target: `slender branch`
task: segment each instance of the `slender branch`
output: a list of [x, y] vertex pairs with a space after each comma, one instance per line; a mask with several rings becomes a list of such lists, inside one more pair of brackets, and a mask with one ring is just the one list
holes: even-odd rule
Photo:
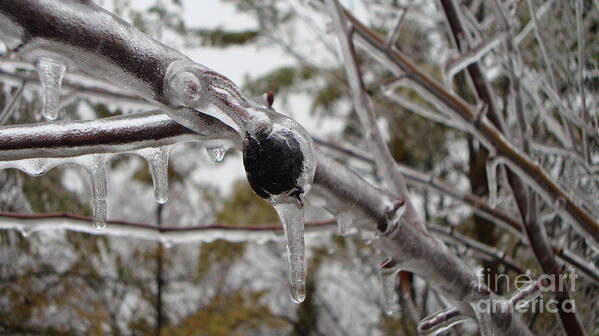
[[6, 123], [6, 122], [10, 117], [15, 108], [16, 104], [22, 95], [23, 92], [27, 82], [23, 81], [20, 85], [15, 94], [11, 97], [10, 101], [6, 104], [4, 108], [0, 114], [0, 126]]
[[[121, 221], [108, 221], [108, 229], [104, 231], [98, 231], [91, 225], [92, 221], [91, 217], [67, 213], [48, 213], [26, 214], [0, 212], [0, 229], [6, 230], [10, 229], [20, 231], [27, 235], [38, 232], [57, 230], [66, 230], [91, 234], [102, 234], [138, 238], [146, 240], [155, 240], [170, 244], [194, 242], [206, 242], [219, 239], [235, 241], [261, 242], [275, 240], [281, 240], [282, 226], [275, 224], [267, 224], [256, 226], [203, 225], [178, 227], [146, 224], [137, 222]], [[465, 246], [482, 255], [498, 260], [508, 268], [519, 274], [525, 274], [524, 269], [514, 260], [497, 249], [473, 240], [450, 229], [439, 225], [430, 225], [429, 229], [433, 232], [438, 233], [442, 239], [448, 242]], [[336, 220], [325, 220], [306, 223], [306, 231], [320, 236], [325, 232], [334, 233]], [[187, 233], [191, 237], [184, 237]]]
[[408, 9], [409, 8], [403, 8], [400, 15], [399, 14], [396, 22], [393, 28], [390, 32], [387, 39], [387, 46], [390, 48], [394, 45], [397, 40], [399, 36], [401, 25], [407, 13]]
[[[84, 216], [65, 213], [47, 214], [17, 214], [0, 212], [0, 229], [12, 229], [20, 231], [27, 235], [36, 232], [51, 230], [67, 230], [91, 234], [104, 234], [160, 241], [166, 244], [197, 242], [210, 242], [220, 239], [235, 242], [247, 242], [252, 241], [257, 242], [278, 241], [282, 239], [283, 228], [277, 224], [258, 226], [247, 226], [241, 227], [218, 225], [194, 226], [180, 227], [158, 226], [141, 223], [122, 221], [109, 221], [106, 229], [102, 231], [96, 230], [92, 224], [92, 218]], [[336, 224], [334, 220], [305, 223], [307, 234], [321, 235], [323, 231], [327, 231]]]
[[497, 260], [504, 264], [505, 266], [518, 274], [527, 274], [523, 267], [518, 264], [515, 260], [500, 250], [475, 240], [469, 238], [455, 231], [448, 227], [433, 224], [429, 224], [428, 227], [429, 230], [438, 234], [442, 237], [445, 237], [454, 242], [457, 242], [471, 249], [476, 251], [480, 254], [495, 260]]
[[410, 199], [406, 183], [400, 171], [396, 168], [396, 164], [378, 127], [372, 101], [366, 92], [364, 83], [361, 72], [358, 65], [351, 34], [347, 29], [347, 25], [339, 4], [336, 0], [327, 0], [329, 13], [333, 20], [337, 31], [337, 35], [342, 47], [345, 68], [352, 93], [352, 98], [363, 128], [367, 142], [374, 154], [376, 166], [378, 171], [382, 176], [384, 180], [394, 192], [401, 196], [406, 203], [406, 212], [405, 219], [412, 225], [424, 226], [419, 219]]

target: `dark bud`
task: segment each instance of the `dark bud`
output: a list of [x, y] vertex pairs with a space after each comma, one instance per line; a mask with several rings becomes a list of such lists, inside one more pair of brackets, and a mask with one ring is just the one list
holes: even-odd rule
[[303, 170], [304, 154], [303, 154], [299, 143], [292, 133], [287, 130], [280, 130], [274, 131], [260, 130], [254, 135], [247, 135], [243, 142], [243, 161], [249, 183], [252, 188], [260, 197], [267, 199], [274, 195], [291, 195], [299, 200], [299, 196], [303, 191], [303, 187], [297, 184]]
[[272, 108], [272, 106], [274, 102], [274, 92], [271, 90], [270, 90], [266, 92], [266, 99], [268, 106], [268, 108]]

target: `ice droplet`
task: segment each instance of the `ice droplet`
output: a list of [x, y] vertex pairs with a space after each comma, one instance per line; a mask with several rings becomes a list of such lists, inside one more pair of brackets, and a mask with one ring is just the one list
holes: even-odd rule
[[157, 202], [161, 204], [167, 203], [168, 195], [168, 163], [170, 147], [166, 146], [161, 147], [145, 149], [139, 152], [146, 160], [148, 162], [154, 188], [154, 195]]
[[274, 203], [273, 205], [281, 220], [286, 238], [289, 269], [290, 285], [290, 293], [292, 301], [298, 304], [304, 301], [305, 297], [305, 279], [306, 275], [305, 268], [305, 263], [304, 226], [303, 209], [300, 205], [291, 203]]
[[45, 118], [51, 120], [57, 119], [59, 110], [58, 110], [60, 98], [61, 83], [66, 71], [66, 64], [54, 58], [41, 56], [37, 59], [34, 64], [40, 80], [42, 89], [42, 113]]
[[393, 314], [398, 308], [398, 300], [397, 293], [395, 288], [397, 277], [399, 270], [396, 266], [389, 266], [389, 259], [384, 261], [382, 266], [379, 266], [379, 272], [382, 289], [384, 304], [385, 313], [389, 315]]
[[353, 218], [352, 214], [348, 212], [342, 212], [336, 217], [338, 230], [340, 235], [345, 236], [351, 234]]
[[105, 165], [106, 161], [104, 155], [100, 155], [96, 154], [85, 160], [87, 169], [91, 179], [92, 195], [93, 224], [97, 230], [103, 230], [106, 226], [107, 207], [106, 198], [106, 176]]
[[497, 176], [496, 172], [499, 162], [499, 158], [489, 158], [486, 163], [486, 169], [488, 185], [489, 195], [488, 201], [491, 208], [495, 208], [497, 203]]
[[227, 151], [230, 147], [226, 142], [219, 140], [209, 140], [205, 142], [204, 141], [204, 145], [209, 158], [212, 162], [221, 162], [224, 158]]
[[454, 307], [450, 307], [446, 309], [435, 313], [428, 316], [421, 320], [418, 324], [418, 334], [421, 335], [433, 336], [438, 335], [454, 326], [467, 320], [469, 318], [463, 315]]

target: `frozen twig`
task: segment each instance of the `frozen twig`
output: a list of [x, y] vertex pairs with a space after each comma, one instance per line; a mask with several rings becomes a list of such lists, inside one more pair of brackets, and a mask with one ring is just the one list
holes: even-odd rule
[[4, 109], [0, 113], [0, 126], [6, 123], [7, 120], [9, 119], [13, 112], [16, 106], [16, 104], [22, 95], [23, 92], [27, 82], [23, 81], [15, 93], [11, 98], [9, 102], [5, 105]]
[[445, 67], [445, 74], [448, 84], [452, 82], [454, 76], [470, 65], [478, 61], [500, 43], [505, 37], [505, 32], [497, 32], [476, 46], [468, 50], [465, 50], [459, 57], [448, 62]]
[[344, 16], [337, 1], [335, 0], [327, 0], [329, 13], [332, 18], [335, 25], [337, 36], [341, 45], [345, 69], [348, 77], [349, 85], [352, 91], [352, 98], [363, 128], [367, 142], [374, 155], [377, 169], [386, 183], [395, 193], [406, 201], [406, 220], [411, 225], [423, 226], [422, 222], [418, 219], [415, 209], [411, 203], [406, 183], [396, 164], [378, 127], [376, 117], [371, 99], [366, 91], [353, 46], [351, 29], [349, 30]]
[[449, 240], [465, 246], [488, 258], [498, 261], [503, 264], [509, 269], [519, 274], [526, 274], [525, 269], [517, 263], [514, 259], [507, 255], [502, 251], [472, 239], [453, 230], [449, 227], [433, 224], [429, 224], [428, 227], [431, 232], [435, 232], [441, 236], [449, 239]]
[[404, 8], [401, 10], [401, 14], [398, 15], [397, 20], [394, 25], [392, 31], [391, 29], [387, 38], [387, 46], [390, 48], [394, 45], [397, 40], [399, 36], [401, 25], [407, 13], [408, 9], [409, 8]]
[[[180, 243], [209, 242], [216, 240], [225, 240], [233, 242], [257, 242], [262, 243], [270, 241], [280, 241], [283, 229], [277, 224], [258, 226], [243, 226], [209, 225], [180, 227], [158, 226], [140, 223], [121, 221], [109, 221], [107, 227], [101, 231], [96, 230], [90, 223], [93, 218], [65, 213], [45, 214], [24, 214], [0, 213], [0, 229], [6, 230], [10, 229], [19, 231], [26, 235], [38, 232], [58, 230], [66, 230], [92, 234], [102, 234], [148, 240], [159, 241], [167, 245]], [[329, 231], [335, 224], [334, 220], [305, 223], [306, 233], [321, 235], [323, 231]]]

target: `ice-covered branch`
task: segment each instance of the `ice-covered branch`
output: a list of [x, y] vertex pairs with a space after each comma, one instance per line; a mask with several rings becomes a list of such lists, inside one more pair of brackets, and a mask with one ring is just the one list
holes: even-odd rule
[[[101, 234], [148, 240], [159, 241], [168, 246], [182, 243], [211, 242], [215, 240], [224, 240], [232, 242], [252, 242], [263, 243], [271, 241], [280, 241], [283, 234], [283, 228], [278, 224], [259, 226], [246, 226], [238, 227], [234, 226], [212, 225], [177, 227], [162, 226], [160, 227], [148, 224], [122, 221], [109, 221], [106, 229], [101, 231], [96, 230], [91, 224], [93, 218], [82, 216], [62, 213], [52, 214], [24, 214], [0, 213], [0, 229], [10, 229], [19, 231], [26, 236], [38, 232], [58, 230], [66, 230], [96, 235]], [[306, 231], [310, 234], [321, 235], [325, 232], [330, 232], [335, 223], [333, 219], [328, 221], [305, 223]]]
[[150, 147], [159, 147], [186, 141], [194, 141], [217, 139], [229, 139], [233, 141], [238, 138], [236, 131], [214, 118], [203, 114], [199, 115], [205, 130], [201, 133], [194, 132], [179, 124], [166, 115], [157, 110], [89, 121], [61, 121], [0, 127], [0, 164], [9, 164], [5, 161], [41, 158], [65, 158], [97, 153], [122, 153]]
[[[461, 191], [455, 188], [456, 187], [441, 179], [400, 164], [399, 167], [407, 181], [408, 185], [420, 188], [424, 187], [450, 197], [463, 203], [471, 207], [472, 211], [506, 231], [514, 235], [523, 244], [527, 246], [529, 243], [523, 233], [523, 227], [522, 223], [498, 208], [491, 208], [485, 200], [472, 194]], [[599, 271], [590, 263], [585, 261], [570, 251], [553, 242], [552, 245], [557, 257], [579, 270], [591, 280], [599, 283]], [[315, 142], [324, 147], [344, 154], [370, 164], [374, 164], [374, 162], [367, 153], [362, 153], [342, 145], [316, 138]], [[429, 230], [439, 233], [434, 225], [428, 224]], [[441, 227], [442, 232], [442, 236], [449, 230]]]

